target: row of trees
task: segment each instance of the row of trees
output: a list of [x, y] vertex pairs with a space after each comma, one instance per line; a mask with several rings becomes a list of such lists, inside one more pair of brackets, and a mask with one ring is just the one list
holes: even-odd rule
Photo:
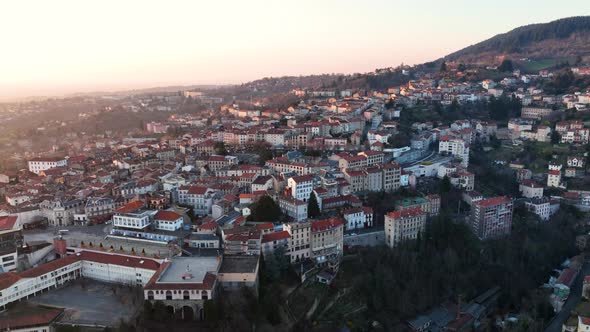
[[500, 312], [517, 312], [521, 309], [527, 310], [530, 315], [541, 320], [547, 319], [553, 314], [544, 296], [538, 296], [534, 290], [546, 281], [552, 270], [566, 257], [573, 255], [576, 251], [574, 246], [576, 221], [582, 215], [574, 208], [565, 206], [548, 222], [539, 222], [537, 218], [519, 207], [515, 211], [512, 234], [506, 238], [480, 242], [464, 223], [456, 223], [444, 212], [432, 222], [416, 241], [409, 241], [394, 250], [384, 247], [360, 249], [355, 260], [345, 263], [342, 267], [342, 273], [350, 275], [350, 271], [364, 271], [354, 276], [353, 285], [354, 297], [368, 305], [364, 320], [368, 322], [376, 320], [386, 327], [391, 327], [448, 300], [455, 301], [460, 294], [465, 299], [470, 299], [493, 286], [500, 286], [503, 290], [500, 301]]

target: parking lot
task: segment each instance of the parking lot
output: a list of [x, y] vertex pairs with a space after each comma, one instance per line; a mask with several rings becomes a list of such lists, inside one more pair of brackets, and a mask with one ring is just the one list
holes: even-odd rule
[[121, 319], [128, 320], [132, 319], [142, 304], [142, 300], [137, 291], [131, 288], [118, 285], [102, 283], [85, 279], [80, 279], [61, 288], [56, 290], [51, 290], [45, 293], [30, 299], [29, 301], [34, 303], [56, 307], [65, 308], [65, 313], [61, 321], [74, 324], [109, 326], [117, 326]]

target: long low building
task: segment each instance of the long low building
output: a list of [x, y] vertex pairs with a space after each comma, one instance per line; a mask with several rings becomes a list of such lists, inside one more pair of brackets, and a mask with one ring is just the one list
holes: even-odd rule
[[54, 289], [81, 277], [102, 281], [129, 285], [142, 286], [146, 284], [160, 267], [160, 262], [149, 258], [114, 253], [83, 250], [72, 255], [61, 258], [23, 272], [18, 274], [11, 272], [0, 274], [0, 306], [5, 308], [7, 304], [34, 296], [41, 292]]

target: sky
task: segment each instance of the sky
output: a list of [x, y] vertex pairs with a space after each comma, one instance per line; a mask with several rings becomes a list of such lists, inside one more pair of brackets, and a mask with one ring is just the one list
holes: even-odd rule
[[469, 0], [387, 0], [301, 0], [293, 1], [273, 0], [160, 1], [110, 0], [91, 1], [41, 0], [0, 1], [0, 98], [64, 94], [77, 92], [122, 90], [175, 85], [240, 83], [269, 76], [367, 72], [379, 68], [430, 61], [467, 46], [522, 25], [545, 22], [560, 18], [590, 14], [590, 3], [586, 0], [501, 0], [491, 1]]

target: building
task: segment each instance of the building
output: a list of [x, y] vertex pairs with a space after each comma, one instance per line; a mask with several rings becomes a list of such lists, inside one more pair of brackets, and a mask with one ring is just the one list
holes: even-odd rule
[[310, 236], [311, 242], [311, 256], [318, 264], [322, 264], [335, 261], [339, 262], [343, 254], [344, 219], [339, 218], [333, 218], [321, 220], [311, 222], [311, 232]]
[[84, 201], [77, 199], [57, 199], [53, 200], [47, 200], [40, 203], [39, 205], [42, 215], [47, 218], [49, 225], [56, 226], [62, 226], [71, 225], [74, 220], [74, 215], [81, 213], [84, 209]]
[[16, 216], [5, 216], [0, 218], [0, 269], [5, 272], [17, 270], [18, 265], [18, 252], [23, 244], [23, 238], [21, 229]]
[[33, 173], [38, 174], [46, 170], [57, 167], [63, 167], [67, 166], [67, 161], [65, 158], [47, 157], [43, 157], [39, 158], [35, 158], [28, 161], [28, 167], [29, 171]]
[[206, 300], [215, 299], [218, 285], [218, 272], [220, 268], [222, 259], [218, 256], [212, 257], [196, 257], [176, 257], [172, 260], [163, 262], [159, 268], [148, 281], [143, 290], [144, 298], [149, 301], [161, 301], [175, 313], [180, 312], [179, 316], [186, 320], [203, 319], [204, 315], [203, 307]]
[[142, 286], [146, 284], [161, 265], [158, 261], [148, 258], [114, 253], [83, 250], [76, 253], [50, 262], [28, 270], [18, 274], [11, 272], [0, 274], [0, 306], [5, 307], [10, 303], [36, 295], [41, 292], [57, 288], [81, 277], [107, 282], [136, 286]]
[[225, 290], [240, 290], [244, 287], [253, 288], [256, 294], [258, 293], [259, 277], [258, 279], [259, 263], [259, 256], [253, 256], [225, 255], [223, 259], [217, 275], [221, 287]]
[[309, 198], [313, 189], [314, 179], [314, 175], [302, 175], [289, 178], [287, 182], [287, 185], [291, 192], [291, 196], [296, 199], [302, 201], [306, 203]]
[[523, 107], [521, 113], [521, 117], [527, 119], [533, 119], [540, 120], [547, 117], [552, 113], [552, 109], [551, 108], [531, 107]]
[[311, 254], [311, 238], [311, 222], [296, 222], [292, 223], [284, 224], [284, 229], [288, 231], [291, 236], [289, 237], [287, 254], [290, 256], [291, 263], [299, 262], [301, 260], [308, 259]]
[[154, 227], [156, 230], [171, 231], [175, 231], [180, 229], [183, 227], [184, 221], [183, 216], [173, 211], [159, 211], [153, 216], [154, 222]]
[[427, 214], [423, 211], [421, 207], [417, 206], [401, 210], [390, 212], [385, 215], [385, 232], [386, 244], [390, 247], [396, 247], [401, 241], [411, 239], [416, 239], [420, 233], [424, 233], [426, 225], [426, 218]]
[[469, 220], [469, 225], [475, 235], [482, 240], [504, 236], [510, 234], [511, 230], [513, 206], [512, 200], [510, 198], [503, 196], [496, 197], [482, 200], [473, 203]]
[[89, 221], [103, 221], [111, 219], [115, 206], [114, 202], [112, 198], [104, 197], [89, 197], [86, 201], [84, 208], [84, 212], [86, 217]]
[[351, 231], [357, 229], [361, 229], [368, 228], [373, 226], [373, 212], [372, 208], [368, 207], [364, 207], [360, 208], [352, 208], [346, 209], [342, 211], [342, 215], [346, 222], [345, 227], [346, 231]]
[[446, 136], [442, 136], [439, 141], [439, 153], [444, 154], [449, 154], [461, 159], [461, 166], [468, 167], [469, 163], [469, 144], [462, 139]]
[[547, 186], [550, 187], [560, 187], [561, 185], [561, 172], [558, 170], [549, 170], [547, 174]]
[[528, 201], [525, 202], [525, 208], [529, 211], [539, 216], [542, 220], [547, 221], [550, 217], [552, 215], [551, 206], [549, 199], [543, 199], [540, 197], [536, 197]]
[[539, 198], [543, 197], [543, 190], [544, 190], [543, 186], [542, 186], [531, 180], [525, 180], [520, 183], [519, 187], [519, 191], [520, 191], [523, 197], [530, 198]]
[[262, 244], [262, 253], [264, 257], [274, 254], [275, 250], [280, 247], [284, 248], [286, 253], [288, 249], [289, 239], [291, 235], [288, 231], [284, 230], [277, 232], [273, 232], [266, 234], [262, 235], [261, 246]]
[[198, 216], [204, 216], [210, 214], [213, 203], [213, 196], [215, 192], [214, 190], [206, 187], [200, 186], [181, 186], [178, 190], [178, 204], [188, 205], [192, 206], [194, 214]]
[[308, 204], [302, 200], [296, 199], [290, 196], [280, 196], [278, 199], [278, 204], [282, 212], [286, 215], [293, 219], [294, 221], [299, 222], [306, 220], [308, 216]]

